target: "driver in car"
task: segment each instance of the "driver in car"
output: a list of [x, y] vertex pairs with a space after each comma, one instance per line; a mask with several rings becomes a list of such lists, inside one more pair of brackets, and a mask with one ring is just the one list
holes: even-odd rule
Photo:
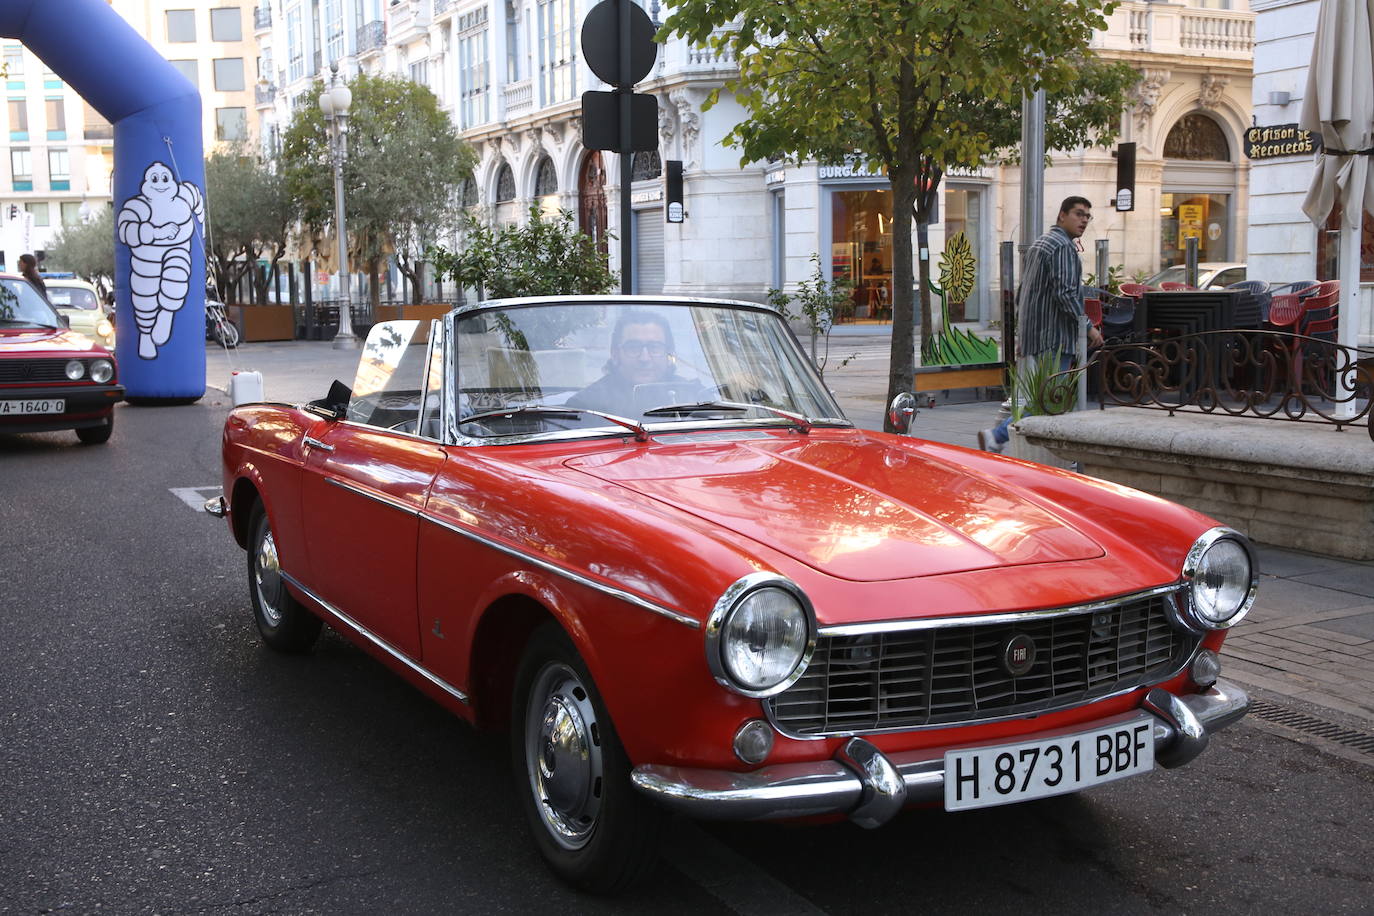
[[642, 310], [629, 310], [620, 316], [613, 329], [609, 359], [605, 367], [605, 375], [567, 400], [568, 406], [586, 408], [625, 417], [638, 417], [643, 411], [660, 405], [692, 400], [699, 392], [699, 385], [677, 375], [672, 333], [667, 320], [660, 314]]

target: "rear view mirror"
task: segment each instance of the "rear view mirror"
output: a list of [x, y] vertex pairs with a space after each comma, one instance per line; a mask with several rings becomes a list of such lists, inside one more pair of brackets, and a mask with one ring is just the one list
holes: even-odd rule
[[904, 435], [908, 433], [914, 416], [917, 412], [915, 395], [909, 392], [904, 392], [894, 397], [888, 409], [888, 419], [891, 426], [897, 434]]

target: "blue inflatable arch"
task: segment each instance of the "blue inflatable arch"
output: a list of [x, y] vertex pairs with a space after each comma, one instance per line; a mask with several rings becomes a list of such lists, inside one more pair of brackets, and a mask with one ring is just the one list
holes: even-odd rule
[[204, 169], [201, 136], [201, 104], [198, 90], [102, 0], [0, 0], [0, 37], [20, 40], [114, 126], [113, 194], [116, 217], [115, 262], [117, 350], [120, 378], [131, 401], [193, 401], [205, 392], [204, 305]]

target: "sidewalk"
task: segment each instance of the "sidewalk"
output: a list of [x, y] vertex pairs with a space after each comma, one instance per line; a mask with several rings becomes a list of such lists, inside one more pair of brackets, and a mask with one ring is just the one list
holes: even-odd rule
[[[1223, 658], [1223, 676], [1266, 692], [1374, 723], [1374, 564], [1323, 557], [1259, 545], [1261, 577], [1257, 602], [1247, 619], [1229, 636]], [[225, 393], [232, 368], [262, 371], [266, 399], [295, 403], [322, 397], [335, 377], [351, 384], [358, 357], [357, 351], [334, 350], [327, 340], [244, 344], [235, 354], [207, 346], [207, 386]], [[890, 326], [844, 325], [845, 333], [832, 336], [825, 379], [848, 416], [863, 429], [881, 429], [884, 418], [891, 335]], [[973, 400], [974, 391], [935, 392], [935, 407], [922, 406], [911, 428], [914, 437], [975, 448], [977, 432], [996, 423], [1000, 402]]]

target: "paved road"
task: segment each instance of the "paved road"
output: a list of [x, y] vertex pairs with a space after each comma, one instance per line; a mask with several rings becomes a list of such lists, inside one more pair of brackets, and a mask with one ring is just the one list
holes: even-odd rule
[[81, 448], [70, 433], [0, 438], [0, 811], [0, 913], [392, 913], [569, 911], [758, 914], [911, 912], [1060, 912], [1088, 908], [1107, 913], [1368, 912], [1374, 849], [1374, 771], [1367, 758], [1250, 720], [1223, 734], [1205, 757], [1184, 770], [1155, 773], [1081, 795], [971, 814], [916, 811], [873, 833], [850, 826], [673, 825], [668, 853], [649, 886], [623, 901], [591, 900], [568, 891], [545, 873], [523, 831], [500, 737], [476, 734], [337, 636], [327, 635], [307, 658], [282, 658], [259, 645], [248, 608], [243, 557], [219, 523], [192, 509], [189, 490], [218, 484], [218, 432], [228, 400], [214, 392], [193, 406], [119, 409], [115, 435], [107, 447]]

